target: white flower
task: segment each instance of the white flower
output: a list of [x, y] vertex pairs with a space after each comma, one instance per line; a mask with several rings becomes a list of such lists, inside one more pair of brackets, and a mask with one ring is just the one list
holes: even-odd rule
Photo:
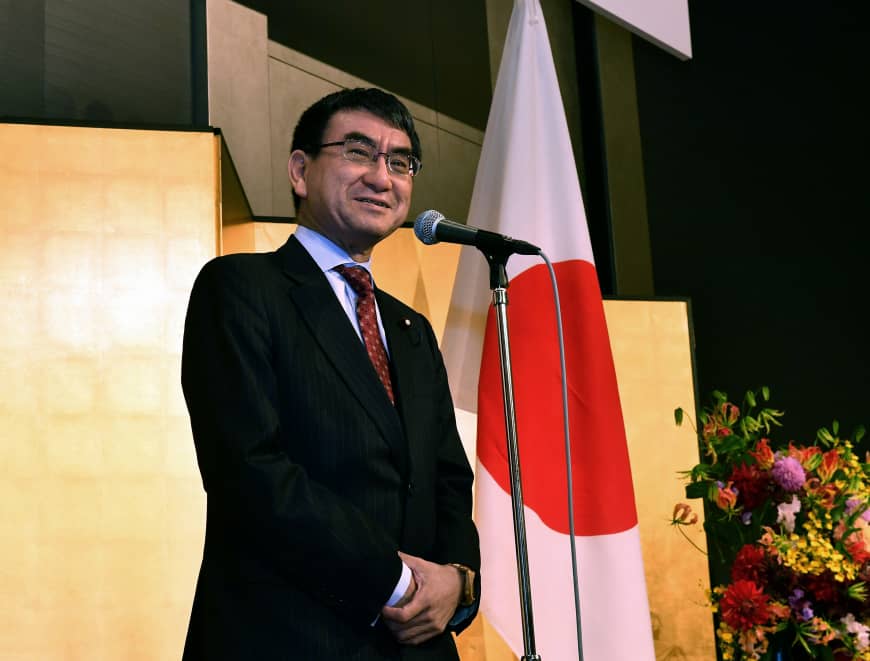
[[777, 506], [777, 523], [782, 524], [788, 533], [793, 533], [795, 525], [795, 514], [801, 511], [801, 504], [796, 495], [792, 495], [792, 500], [788, 503], [782, 503]]
[[856, 640], [856, 646], [859, 651], [866, 649], [870, 646], [870, 627], [856, 620], [852, 613], [848, 613], [845, 617], [841, 618], [841, 622], [846, 625], [846, 630], [855, 636]]

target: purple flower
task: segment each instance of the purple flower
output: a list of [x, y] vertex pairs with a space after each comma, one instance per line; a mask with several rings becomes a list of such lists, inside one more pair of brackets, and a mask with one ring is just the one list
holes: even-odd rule
[[811, 620], [814, 616], [810, 601], [804, 598], [805, 592], [797, 587], [788, 598], [789, 605], [795, 614], [798, 620], [805, 621]]
[[743, 525], [747, 525], [747, 526], [751, 524], [752, 516], [752, 511], [746, 511], [741, 514], [741, 521]]
[[861, 518], [870, 523], [870, 509], [866, 508], [866, 505], [863, 499], [853, 497], [846, 500], [845, 511], [846, 515], [852, 515], [859, 507], [863, 507], [861, 514]]
[[771, 474], [775, 482], [787, 492], [796, 492], [806, 483], [806, 475], [804, 470], [799, 461], [795, 458], [786, 456], [777, 458], [771, 471]]

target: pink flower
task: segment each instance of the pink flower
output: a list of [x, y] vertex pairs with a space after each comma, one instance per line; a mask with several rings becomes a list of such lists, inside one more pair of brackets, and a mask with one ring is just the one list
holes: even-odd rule
[[856, 637], [855, 643], [858, 650], [863, 650], [870, 647], [870, 628], [855, 619], [853, 613], [848, 613], [845, 617], [841, 618], [841, 622], [846, 625], [846, 630]]
[[686, 503], [677, 503], [674, 507], [671, 525], [692, 525], [698, 522], [698, 515], [692, 511], [691, 507]]
[[796, 495], [792, 495], [792, 500], [788, 503], [782, 503], [777, 506], [777, 523], [781, 523], [788, 533], [794, 532], [795, 524], [795, 514], [801, 511], [801, 503]]

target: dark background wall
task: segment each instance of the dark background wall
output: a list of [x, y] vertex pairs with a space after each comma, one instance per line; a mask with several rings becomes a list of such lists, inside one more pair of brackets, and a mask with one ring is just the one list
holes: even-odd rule
[[266, 15], [270, 39], [450, 116], [481, 130], [485, 129], [491, 95], [485, 0], [379, 0], [362, 5], [356, 0], [296, 0], [292, 2], [276, 2], [272, 0], [236, 0]]
[[746, 388], [765, 384], [771, 387], [774, 405], [786, 411], [783, 439], [813, 440], [816, 429], [838, 418], [845, 433], [860, 423], [870, 425], [870, 349], [866, 315], [870, 293], [867, 257], [870, 246], [870, 196], [868, 154], [870, 147], [870, 49], [870, 10], [865, 3], [712, 3], [691, 0], [690, 5], [694, 58], [683, 63], [639, 39], [633, 42], [656, 295], [691, 297], [694, 318], [699, 389], [702, 395], [717, 387], [739, 397]]
[[[191, 36], [194, 25], [192, 7], [205, 1], [151, 0], [131, 0], [123, 2], [112, 0], [0, 0], [0, 116], [41, 120], [80, 121], [134, 125], [193, 125], [195, 108], [194, 52]], [[204, 53], [196, 52], [197, 59], [201, 60]]]

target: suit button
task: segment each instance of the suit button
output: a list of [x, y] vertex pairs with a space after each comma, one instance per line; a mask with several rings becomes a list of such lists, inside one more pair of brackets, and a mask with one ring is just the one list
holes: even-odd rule
[[413, 495], [414, 489], [413, 483], [409, 481], [407, 485], [407, 490], [409, 495]]

